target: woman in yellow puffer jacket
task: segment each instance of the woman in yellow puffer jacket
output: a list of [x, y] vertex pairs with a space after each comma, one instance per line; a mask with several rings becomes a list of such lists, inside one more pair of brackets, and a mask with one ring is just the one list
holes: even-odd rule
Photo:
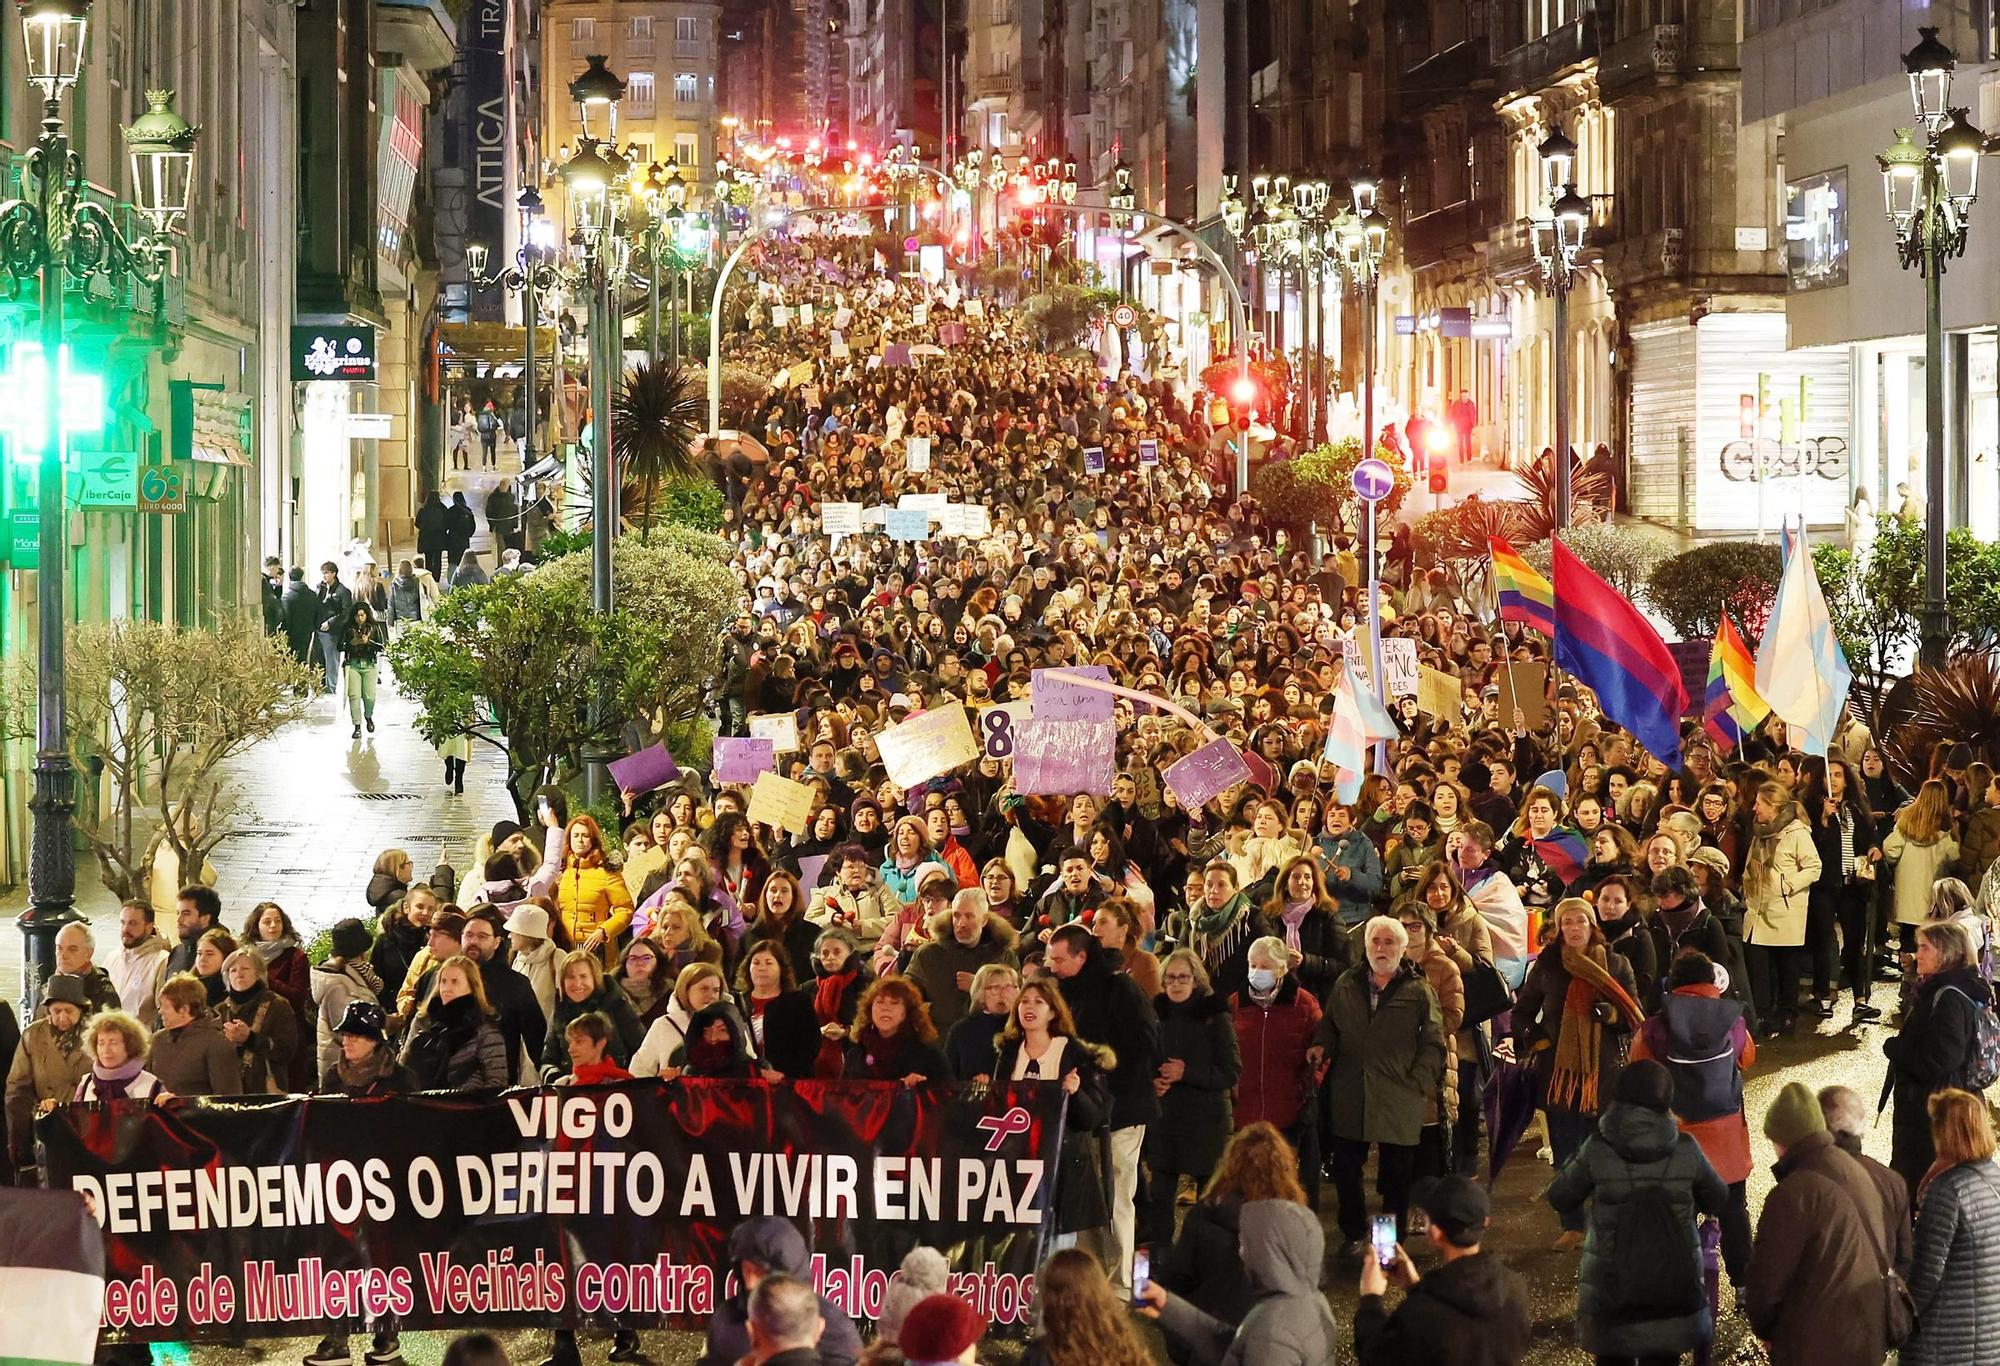
[[601, 829], [590, 815], [576, 815], [565, 827], [566, 856], [555, 891], [559, 916], [575, 947], [601, 956], [608, 972], [619, 962], [620, 938], [632, 921], [636, 907], [621, 875], [607, 867]]

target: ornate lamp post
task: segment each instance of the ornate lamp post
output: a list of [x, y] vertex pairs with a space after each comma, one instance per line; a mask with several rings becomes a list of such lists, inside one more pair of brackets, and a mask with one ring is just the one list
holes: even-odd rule
[[[1926, 504], [1924, 590], [1919, 652], [1924, 665], [1942, 665], [1950, 634], [1949, 610], [1945, 595], [1947, 525], [1944, 366], [1941, 283], [1948, 261], [1965, 253], [1971, 209], [1977, 197], [1979, 161], [1988, 142], [1967, 120], [1967, 110], [1949, 105], [1956, 55], [1937, 38], [1937, 28], [1923, 27], [1918, 44], [1903, 58], [1911, 89], [1915, 128], [1897, 129], [1894, 145], [1877, 158], [1884, 177], [1886, 207], [1904, 268], [1919, 270], [1926, 289]], [[1923, 143], [1912, 140], [1921, 129]]]
[[1556, 494], [1555, 525], [1558, 532], [1568, 527], [1572, 510], [1572, 462], [1570, 448], [1570, 396], [1568, 326], [1568, 296], [1580, 269], [1581, 254], [1591, 209], [1589, 202], [1578, 193], [1574, 176], [1577, 145], [1558, 129], [1542, 142], [1538, 150], [1547, 205], [1532, 220], [1532, 239], [1541, 288], [1553, 300], [1552, 369]]
[[1119, 239], [1119, 291], [1121, 299], [1129, 297], [1131, 292], [1128, 277], [1129, 259], [1128, 248], [1130, 231], [1133, 221], [1132, 212], [1136, 207], [1132, 168], [1121, 158], [1114, 169], [1112, 192], [1107, 198], [1112, 211], [1110, 222]]
[[1387, 222], [1376, 210], [1378, 184], [1372, 177], [1363, 175], [1351, 183], [1353, 214], [1342, 219], [1337, 236], [1343, 268], [1348, 278], [1360, 288], [1362, 299], [1362, 434], [1361, 449], [1364, 456], [1373, 456], [1378, 442], [1374, 421], [1374, 382], [1376, 331], [1376, 288], [1386, 244]]
[[538, 422], [538, 379], [537, 338], [543, 294], [562, 288], [568, 281], [558, 259], [552, 225], [547, 221], [542, 197], [532, 186], [524, 188], [516, 199], [521, 222], [520, 243], [511, 266], [489, 275], [490, 249], [485, 243], [469, 243], [465, 251], [471, 284], [477, 288], [497, 288], [522, 294], [525, 329], [523, 412], [525, 434], [522, 449], [523, 470], [534, 467]]
[[29, 83], [42, 94], [42, 122], [28, 155], [27, 198], [0, 203], [0, 259], [13, 285], [36, 279], [40, 306], [41, 394], [14, 394], [16, 403], [41, 403], [43, 427], [37, 473], [39, 527], [37, 749], [31, 801], [30, 908], [17, 921], [25, 939], [24, 1018], [33, 1012], [45, 980], [54, 970], [54, 938], [63, 926], [81, 919], [74, 910], [73, 770], [67, 747], [65, 654], [67, 541], [64, 511], [64, 294], [67, 280], [133, 280], [158, 288], [172, 263], [169, 237], [189, 209], [198, 130], [174, 112], [172, 91], [148, 91], [146, 112], [123, 131], [132, 169], [134, 203], [149, 229], [138, 241], [127, 240], [109, 209], [86, 198], [81, 156], [72, 148], [62, 120], [62, 99], [76, 84], [84, 59], [91, 0], [17, 0], [24, 36], [23, 54]]

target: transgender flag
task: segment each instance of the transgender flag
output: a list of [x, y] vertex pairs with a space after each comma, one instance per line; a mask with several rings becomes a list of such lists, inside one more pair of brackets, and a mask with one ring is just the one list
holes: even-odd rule
[[1323, 757], [1337, 766], [1336, 797], [1341, 804], [1351, 804], [1357, 799], [1368, 768], [1368, 749], [1375, 741], [1393, 738], [1399, 733], [1395, 724], [1367, 684], [1356, 676], [1353, 652], [1345, 652], [1343, 686], [1338, 690]]

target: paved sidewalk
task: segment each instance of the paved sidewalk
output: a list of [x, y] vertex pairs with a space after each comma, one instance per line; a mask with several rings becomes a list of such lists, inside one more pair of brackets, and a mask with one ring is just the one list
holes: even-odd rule
[[[377, 702], [377, 732], [353, 741], [344, 697], [318, 700], [309, 716], [236, 760], [226, 770], [240, 812], [238, 830], [212, 854], [227, 927], [234, 933], [257, 900], [279, 901], [307, 937], [346, 915], [372, 915], [364, 899], [375, 856], [386, 847], [404, 847], [425, 877], [444, 852], [464, 879], [474, 874], [469, 865], [474, 843], [496, 820], [514, 816], [504, 789], [504, 758], [490, 746], [475, 744], [462, 797], [444, 787], [442, 761], [413, 728], [415, 707], [396, 692], [385, 668]], [[77, 902], [102, 944], [116, 941], [117, 902], [101, 883], [94, 858], [79, 854]], [[0, 936], [0, 998], [18, 1004], [22, 954], [17, 936]], [[10, 922], [26, 905], [25, 886], [0, 901], [0, 912]], [[171, 938], [172, 906], [160, 908], [162, 922]]]

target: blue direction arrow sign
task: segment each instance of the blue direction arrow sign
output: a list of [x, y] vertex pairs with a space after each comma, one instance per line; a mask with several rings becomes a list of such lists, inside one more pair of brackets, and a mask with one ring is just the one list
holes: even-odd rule
[[1393, 490], [1395, 482], [1394, 471], [1386, 461], [1376, 457], [1362, 459], [1356, 466], [1352, 475], [1352, 485], [1358, 496], [1368, 503], [1379, 502]]

